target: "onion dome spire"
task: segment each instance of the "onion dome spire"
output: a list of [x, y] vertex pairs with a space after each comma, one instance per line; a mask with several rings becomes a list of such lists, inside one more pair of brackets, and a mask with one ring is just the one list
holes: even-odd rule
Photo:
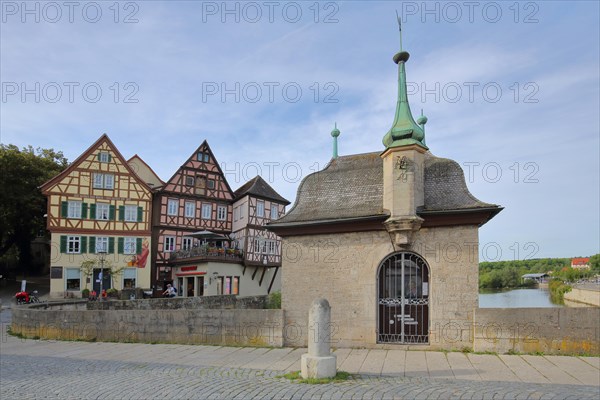
[[398, 94], [397, 105], [393, 125], [383, 138], [383, 144], [388, 148], [416, 144], [428, 149], [424, 142], [424, 130], [415, 121], [411, 113], [408, 101], [405, 65], [409, 58], [410, 54], [402, 49], [402, 34], [400, 17], [397, 14], [400, 36], [400, 51], [394, 55], [393, 60], [398, 66]]

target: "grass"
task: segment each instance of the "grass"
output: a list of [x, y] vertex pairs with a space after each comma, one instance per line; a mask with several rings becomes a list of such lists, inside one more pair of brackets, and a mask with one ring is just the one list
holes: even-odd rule
[[335, 377], [331, 378], [319, 378], [321, 379], [313, 378], [309, 378], [305, 379], [300, 375], [300, 371], [294, 371], [280, 376], [276, 376], [276, 378], [283, 378], [288, 379], [295, 383], [314, 384], [320, 384], [337, 383], [345, 381], [350, 379], [354, 376], [348, 372], [342, 371], [338, 371]]

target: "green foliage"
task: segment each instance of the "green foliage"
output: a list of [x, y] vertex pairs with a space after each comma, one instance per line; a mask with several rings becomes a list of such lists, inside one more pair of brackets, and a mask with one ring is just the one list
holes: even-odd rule
[[267, 303], [267, 308], [270, 309], [281, 309], [281, 292], [277, 291], [278, 292], [273, 292], [268, 296]]
[[108, 297], [118, 297], [118, 290], [114, 288], [110, 288], [106, 290], [106, 292]]
[[600, 274], [600, 254], [597, 254], [590, 257], [590, 262], [591, 272], [594, 274]]
[[303, 379], [299, 371], [294, 371], [284, 375], [276, 376], [278, 378], [285, 378], [297, 383], [314, 384], [320, 384], [335, 383], [345, 381], [352, 378], [352, 374], [344, 371], [338, 371], [335, 377], [331, 378], [320, 378], [322, 379], [313, 378]]
[[528, 287], [535, 286], [535, 282], [531, 280], [522, 282], [521, 276], [530, 273], [546, 273], [551, 272], [555, 274], [566, 268], [570, 268], [571, 258], [546, 258], [544, 259], [516, 260], [510, 261], [488, 262], [483, 262], [479, 264], [479, 288], [491, 288], [496, 289], [505, 288]]
[[89, 298], [89, 296], [90, 290], [86, 288], [82, 290], [81, 295], [82, 293], [82, 298], [85, 299]]
[[571, 286], [566, 284], [560, 279], [553, 278], [549, 283], [550, 296], [552, 301], [559, 304], [564, 304], [564, 293], [567, 293], [571, 291]]
[[43, 216], [46, 212], [46, 200], [38, 188], [44, 183], [67, 167], [68, 162], [61, 152], [57, 152], [52, 149], [35, 149], [31, 146], [21, 149], [16, 146], [0, 144], [0, 208], [0, 256], [4, 265], [17, 264], [23, 272], [31, 265], [32, 258], [31, 254], [30, 243], [40, 231], [45, 232], [45, 221]]

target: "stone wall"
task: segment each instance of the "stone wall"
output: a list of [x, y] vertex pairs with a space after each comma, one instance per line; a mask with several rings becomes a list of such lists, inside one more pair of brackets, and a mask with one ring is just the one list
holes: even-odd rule
[[[232, 345], [281, 347], [283, 343], [284, 321], [284, 314], [282, 310], [253, 309], [247, 308], [265, 301], [261, 298], [239, 299], [233, 301], [229, 298], [234, 296], [223, 296], [221, 307], [217, 307], [219, 300], [210, 299], [202, 306], [191, 307], [191, 299], [156, 299], [148, 300], [68, 303], [53, 305], [18, 306], [13, 308], [11, 330], [15, 334], [42, 339], [159, 343]], [[180, 302], [182, 307], [175, 309], [160, 306], [164, 300], [170, 305]], [[130, 303], [129, 308], [123, 303]], [[115, 308], [103, 309], [111, 306]]]
[[522, 308], [500, 309], [476, 309], [472, 332], [473, 338], [473, 350], [478, 351], [490, 351], [499, 353], [516, 352], [530, 353], [541, 352], [548, 354], [600, 354], [600, 333], [599, 308]]
[[[378, 267], [385, 257], [394, 252], [389, 234], [385, 231], [347, 233], [285, 237], [284, 242], [284, 252], [282, 274], [282, 307], [286, 313], [286, 324], [299, 327], [294, 333], [286, 335], [286, 346], [306, 346], [308, 311], [313, 300], [320, 297], [326, 298], [332, 307], [331, 320], [335, 347], [377, 347], [377, 323], [376, 284]], [[415, 345], [419, 348], [450, 348], [473, 345], [470, 336], [463, 332], [463, 327], [472, 325], [474, 309], [478, 307], [478, 246], [477, 226], [423, 228], [414, 235], [413, 245], [410, 250], [422, 256], [430, 266], [430, 345]], [[451, 336], [454, 342], [448, 343], [443, 340], [442, 333]]]
[[219, 296], [213, 296], [168, 298], [129, 300], [96, 301], [87, 303], [87, 309], [92, 310], [158, 310], [195, 309], [262, 309], [266, 308], [267, 296], [257, 296], [239, 297], [235, 295], [223, 295]]
[[600, 291], [596, 290], [580, 289], [582, 288], [573, 287], [571, 291], [564, 294], [564, 300], [577, 303], [582, 303], [582, 305], [589, 305], [597, 307], [600, 307]]

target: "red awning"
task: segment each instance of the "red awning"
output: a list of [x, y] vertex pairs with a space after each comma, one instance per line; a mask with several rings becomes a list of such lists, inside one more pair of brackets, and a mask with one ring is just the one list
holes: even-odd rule
[[206, 272], [204, 271], [195, 271], [191, 272], [184, 272], [176, 273], [175, 275], [178, 277], [182, 276], [199, 275], [206, 275]]

